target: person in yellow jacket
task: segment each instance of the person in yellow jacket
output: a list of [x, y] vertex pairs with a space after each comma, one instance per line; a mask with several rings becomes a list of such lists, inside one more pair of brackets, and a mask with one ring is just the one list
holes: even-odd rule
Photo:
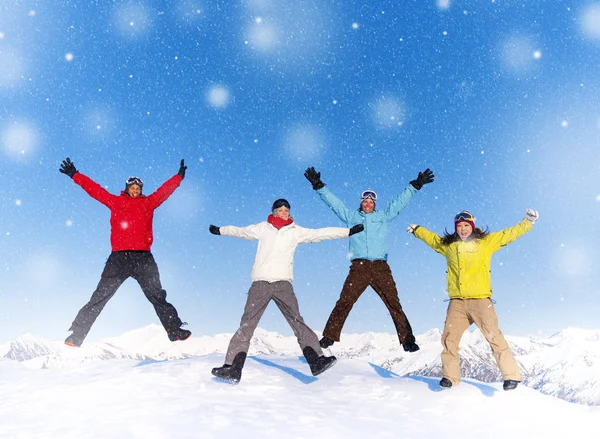
[[447, 259], [447, 288], [450, 299], [442, 339], [443, 350], [441, 356], [443, 369], [440, 386], [447, 388], [458, 385], [461, 380], [459, 357], [459, 343], [463, 333], [473, 322], [477, 325], [490, 345], [495, 359], [504, 378], [503, 390], [513, 390], [522, 380], [518, 366], [503, 335], [498, 326], [498, 320], [491, 297], [492, 293], [490, 271], [491, 258], [493, 253], [530, 231], [539, 216], [537, 211], [527, 209], [525, 218], [515, 226], [493, 233], [475, 227], [475, 217], [468, 211], [459, 212], [454, 219], [455, 231], [452, 235], [447, 232], [442, 237], [418, 225], [410, 224], [407, 231], [423, 241]]

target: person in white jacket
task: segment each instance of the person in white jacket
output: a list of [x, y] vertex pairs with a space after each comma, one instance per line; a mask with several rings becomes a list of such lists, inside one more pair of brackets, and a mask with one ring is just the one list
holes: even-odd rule
[[305, 322], [300, 314], [298, 302], [292, 287], [293, 275], [293, 259], [297, 246], [302, 243], [309, 243], [348, 237], [363, 230], [364, 226], [360, 224], [349, 229], [333, 227], [314, 229], [303, 228], [295, 223], [290, 215], [290, 203], [284, 199], [278, 199], [272, 205], [272, 215], [268, 216], [267, 221], [245, 227], [226, 226], [218, 227], [210, 224], [209, 231], [216, 235], [232, 236], [258, 241], [258, 247], [251, 275], [252, 282], [239, 328], [233, 336], [229, 344], [224, 365], [212, 369], [212, 375], [233, 382], [239, 383], [252, 336], [267, 306], [271, 300], [275, 302], [292, 328], [313, 375], [318, 375], [333, 366], [337, 360], [334, 356], [324, 357], [317, 336]]

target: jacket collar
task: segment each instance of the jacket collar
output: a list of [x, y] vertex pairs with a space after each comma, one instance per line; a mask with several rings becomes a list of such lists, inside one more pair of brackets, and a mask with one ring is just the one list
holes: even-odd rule
[[272, 215], [269, 215], [267, 221], [272, 225], [278, 230], [293, 223], [293, 219], [291, 217], [287, 220], [284, 220], [280, 218], [276, 217]]

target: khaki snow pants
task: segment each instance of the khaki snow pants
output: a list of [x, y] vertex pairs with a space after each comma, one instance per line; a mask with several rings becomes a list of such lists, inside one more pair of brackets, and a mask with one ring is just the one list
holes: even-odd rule
[[264, 281], [257, 281], [252, 283], [247, 299], [243, 315], [241, 319], [240, 326], [230, 341], [224, 364], [231, 365], [236, 355], [241, 352], [248, 353], [249, 346], [254, 332], [271, 299], [275, 302], [293, 330], [302, 351], [306, 347], [312, 347], [319, 356], [323, 355], [317, 336], [311, 328], [306, 325], [299, 311], [298, 302], [291, 283], [287, 281], [279, 281], [271, 283]]
[[463, 333], [472, 323], [476, 324], [490, 345], [494, 357], [505, 380], [511, 380], [522, 381], [518, 365], [503, 334], [498, 327], [498, 320], [492, 300], [487, 298], [484, 299], [451, 299], [448, 307], [445, 325], [441, 340], [443, 347], [441, 357], [443, 369], [442, 376], [450, 380], [454, 386], [459, 384], [461, 380], [459, 357], [459, 343]]

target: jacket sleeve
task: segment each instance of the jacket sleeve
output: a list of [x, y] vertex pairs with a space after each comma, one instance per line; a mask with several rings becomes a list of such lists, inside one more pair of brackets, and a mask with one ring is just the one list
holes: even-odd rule
[[352, 212], [346, 207], [342, 201], [338, 198], [326, 187], [316, 190], [321, 199], [328, 205], [341, 220], [348, 225], [351, 221], [350, 217]]
[[109, 208], [111, 208], [112, 202], [118, 197], [112, 194], [111, 194], [98, 184], [88, 177], [78, 172], [73, 176], [73, 181], [77, 184], [84, 190], [92, 197]]
[[385, 211], [386, 220], [389, 222], [395, 218], [408, 204], [416, 193], [417, 191], [410, 183], [400, 194], [395, 197]]
[[423, 241], [435, 251], [441, 254], [445, 254], [447, 246], [443, 246], [440, 236], [432, 232], [421, 226], [420, 226], [413, 232], [414, 236]]
[[153, 193], [148, 196], [148, 199], [155, 210], [158, 207], [171, 196], [174, 191], [179, 187], [183, 179], [178, 173], [168, 180], [162, 185]]
[[348, 238], [349, 234], [349, 228], [343, 228], [331, 227], [316, 229], [312, 229], [300, 227], [296, 227], [300, 231], [298, 243], [312, 243], [319, 242], [325, 240], [330, 240], [344, 238]]
[[514, 226], [497, 232], [490, 233], [485, 240], [491, 251], [494, 252], [514, 241], [526, 233], [530, 231], [533, 227], [532, 223], [524, 218], [521, 222]]
[[227, 226], [223, 226], [219, 227], [220, 234], [223, 236], [229, 236], [241, 238], [248, 240], [259, 240], [264, 223], [257, 223], [259, 224], [250, 225], [245, 227]]

